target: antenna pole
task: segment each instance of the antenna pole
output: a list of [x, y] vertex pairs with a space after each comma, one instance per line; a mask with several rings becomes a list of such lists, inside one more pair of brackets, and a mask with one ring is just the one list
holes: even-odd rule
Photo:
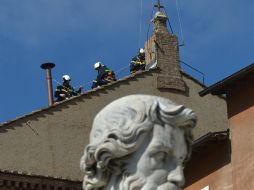
[[160, 0], [157, 1], [159, 2], [155, 5], [153, 6], [158, 8], [158, 11], [160, 11], [162, 7], [163, 8], [165, 7], [161, 5]]
[[160, 0], [158, 0], [158, 10], [159, 12], [161, 7]]

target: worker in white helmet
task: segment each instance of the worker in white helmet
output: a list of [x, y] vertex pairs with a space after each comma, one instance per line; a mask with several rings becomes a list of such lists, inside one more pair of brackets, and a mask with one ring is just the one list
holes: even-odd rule
[[130, 64], [130, 71], [132, 74], [137, 72], [138, 71], [146, 70], [145, 69], [146, 64], [145, 61], [145, 50], [142, 48], [140, 48], [138, 54], [133, 58], [132, 59], [132, 60]]
[[56, 101], [58, 102], [64, 100], [68, 99], [73, 96], [76, 96], [81, 93], [82, 87], [80, 87], [76, 92], [75, 89], [70, 85], [71, 77], [68, 75], [63, 75], [62, 77], [63, 83], [62, 81], [62, 85], [58, 85], [55, 91], [55, 94], [54, 94], [57, 99]]
[[93, 80], [92, 89], [103, 85], [108, 84], [108, 83], [116, 80], [114, 72], [110, 69], [104, 65], [100, 62], [98, 62], [94, 64], [94, 69], [98, 72], [96, 80]]

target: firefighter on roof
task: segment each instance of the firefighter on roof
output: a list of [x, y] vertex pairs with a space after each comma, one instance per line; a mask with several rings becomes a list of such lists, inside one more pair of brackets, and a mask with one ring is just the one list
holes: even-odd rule
[[138, 71], [145, 70], [146, 63], [145, 62], [145, 53], [144, 49], [141, 48], [136, 56], [133, 58], [132, 59], [130, 66], [130, 71], [132, 74], [137, 72]]
[[62, 77], [63, 81], [62, 85], [57, 86], [56, 91], [55, 89], [55, 93], [54, 96], [58, 99], [56, 100], [57, 102], [60, 101], [65, 100], [73, 96], [76, 96], [81, 93], [82, 87], [80, 87], [76, 92], [75, 90], [70, 84], [71, 79], [69, 75], [63, 75]]
[[109, 83], [109, 82], [116, 81], [115, 75], [113, 71], [104, 65], [100, 62], [98, 62], [94, 64], [94, 69], [98, 71], [97, 77], [95, 81], [94, 79], [92, 86], [92, 89]]

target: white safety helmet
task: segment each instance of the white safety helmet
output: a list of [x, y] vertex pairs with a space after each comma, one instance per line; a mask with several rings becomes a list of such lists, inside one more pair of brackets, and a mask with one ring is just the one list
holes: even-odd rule
[[96, 62], [94, 65], [94, 69], [97, 69], [102, 66], [102, 63], [100, 62]]
[[68, 81], [72, 80], [70, 79], [72, 78], [68, 75], [64, 75], [62, 76], [63, 80]]
[[146, 51], [142, 48], [140, 48], [139, 52], [142, 53], [144, 53]]

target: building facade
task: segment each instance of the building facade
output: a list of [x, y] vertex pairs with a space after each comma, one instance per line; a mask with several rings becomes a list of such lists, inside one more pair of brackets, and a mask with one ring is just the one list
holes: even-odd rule
[[[254, 98], [254, 88], [251, 86], [254, 82], [254, 64], [252, 64], [226, 78], [207, 88], [200, 92], [200, 95], [204, 97], [208, 94], [218, 95], [222, 95], [226, 97], [228, 110], [228, 115], [230, 134], [230, 140], [231, 144], [229, 153], [225, 157], [226, 151], [223, 152], [220, 156], [221, 159], [228, 157], [227, 164], [221, 168], [221, 173], [226, 175], [218, 177], [212, 173], [210, 178], [220, 179], [224, 181], [225, 186], [219, 186], [223, 189], [232, 189], [236, 190], [247, 189], [254, 189], [254, 182], [253, 178], [254, 168], [254, 163], [253, 159], [254, 153], [254, 145], [253, 147], [254, 139]], [[215, 183], [210, 180], [206, 182], [206, 185], [211, 186]]]
[[[13, 189], [19, 189], [15, 182], [19, 178], [41, 177], [45, 176], [49, 180], [47, 188], [58, 189], [57, 182], [53, 186], [50, 180], [56, 181], [63, 179], [67, 181], [71, 184], [75, 182], [81, 182], [83, 176], [79, 168], [79, 161], [83, 153], [83, 149], [89, 141], [89, 135], [93, 120], [96, 114], [105, 106], [114, 100], [127, 95], [136, 94], [146, 94], [159, 96], [167, 98], [179, 104], [183, 104], [196, 112], [198, 116], [198, 124], [194, 131], [194, 139], [196, 140], [197, 154], [202, 148], [200, 139], [210, 133], [214, 134], [228, 129], [227, 109], [225, 99], [219, 96], [208, 95], [204, 97], [199, 97], [199, 92], [205, 89], [205, 86], [181, 70], [179, 60], [179, 51], [177, 37], [169, 32], [166, 24], [167, 18], [165, 14], [161, 12], [157, 12], [153, 21], [155, 25], [153, 35], [146, 44], [147, 63], [154, 62], [157, 64], [155, 68], [124, 78], [101, 88], [88, 91], [78, 96], [42, 109], [5, 123], [0, 125], [0, 170], [5, 171], [0, 176], [0, 190], [5, 190], [10, 187]], [[4, 182], [4, 173], [12, 174], [13, 180], [9, 179], [9, 182]], [[196, 177], [188, 182], [189, 185], [195, 182]], [[208, 146], [212, 150], [217, 149], [212, 144]], [[29, 189], [37, 189], [35, 185], [30, 185]], [[28, 177], [22, 173], [29, 173]], [[218, 154], [224, 151], [218, 150]], [[38, 187], [43, 187], [39, 183]]]

